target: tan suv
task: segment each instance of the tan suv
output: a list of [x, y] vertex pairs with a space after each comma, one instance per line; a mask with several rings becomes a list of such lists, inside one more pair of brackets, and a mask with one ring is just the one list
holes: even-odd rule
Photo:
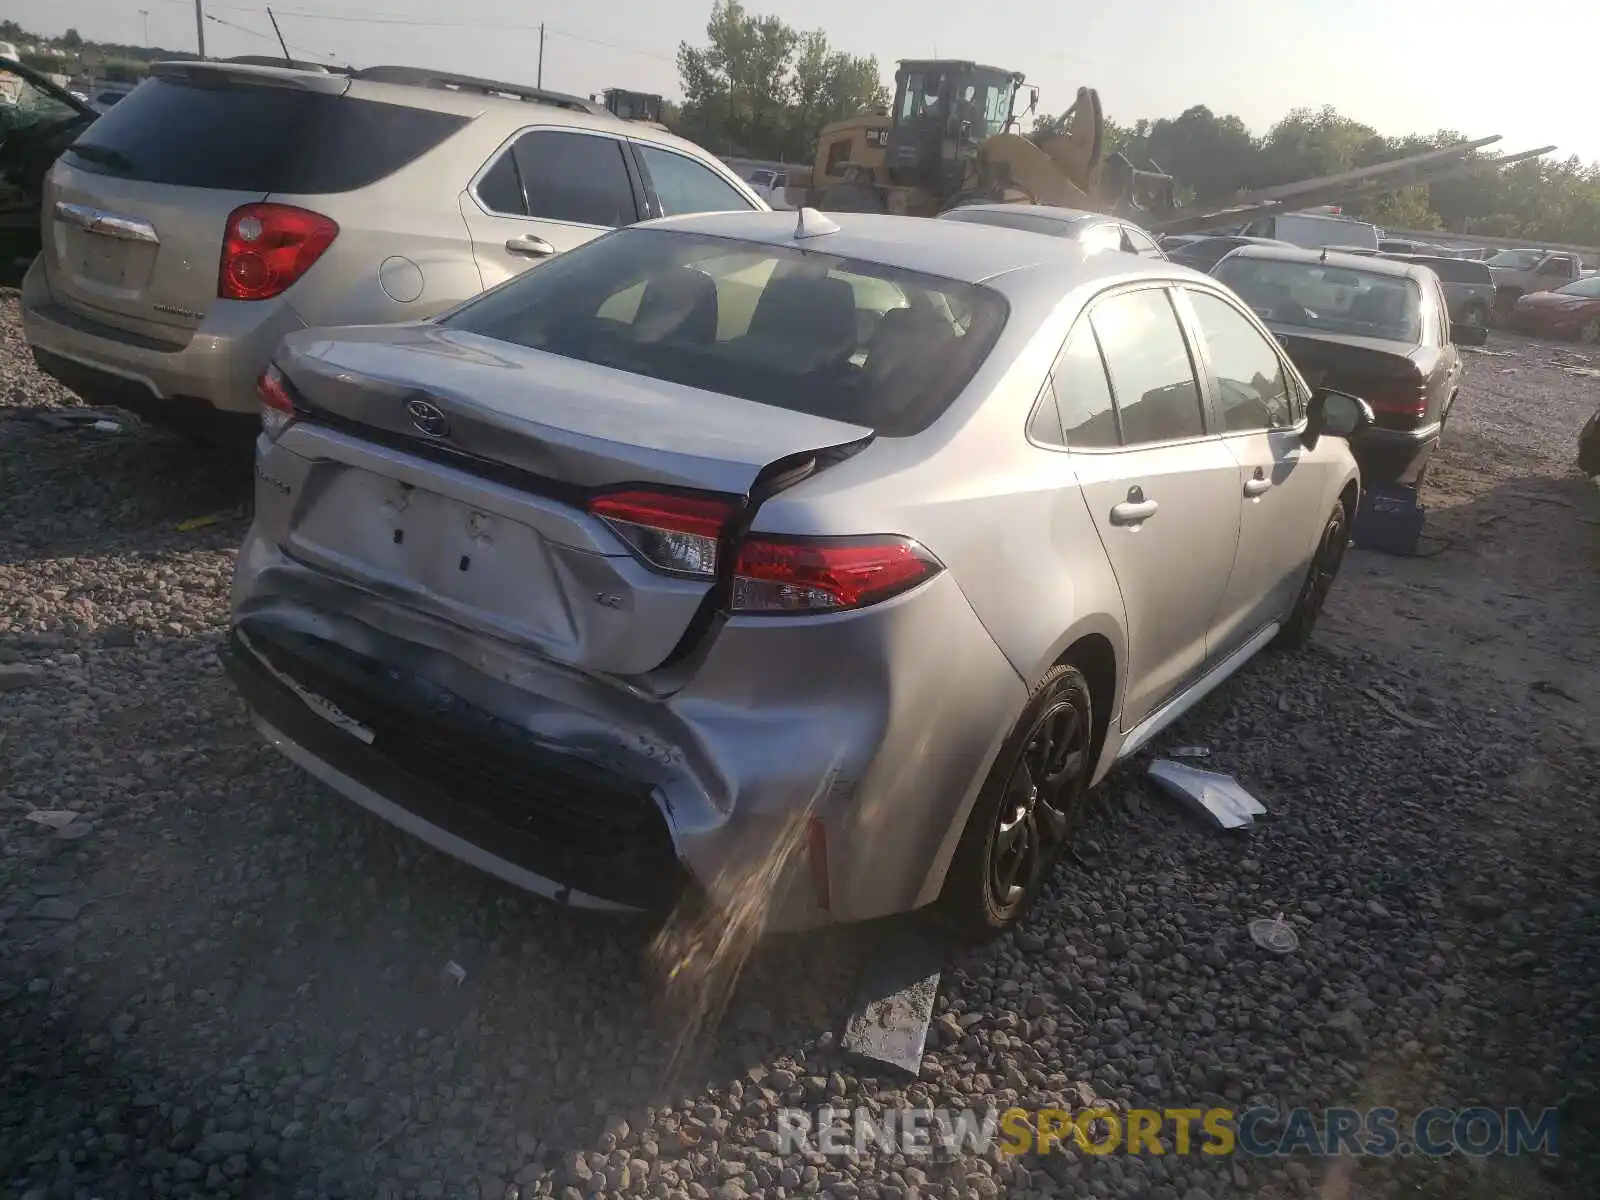
[[43, 248], [22, 285], [24, 331], [40, 367], [91, 402], [115, 405], [184, 432], [254, 431], [258, 406], [256, 379], [284, 334], [307, 327], [425, 319], [609, 229], [664, 215], [768, 207], [743, 181], [706, 151], [664, 132], [617, 119], [593, 102], [557, 93], [403, 67], [376, 67], [343, 74], [233, 63], [158, 63], [149, 79], [92, 125], [55, 163], [42, 195]]

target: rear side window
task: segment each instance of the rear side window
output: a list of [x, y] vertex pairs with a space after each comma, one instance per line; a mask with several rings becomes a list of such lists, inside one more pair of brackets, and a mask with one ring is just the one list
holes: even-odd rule
[[815, 252], [646, 227], [620, 230], [560, 255], [466, 305], [440, 322], [447, 327], [655, 379], [870, 427], [884, 436], [908, 436], [927, 426], [950, 405], [991, 350], [1007, 318], [1006, 301], [989, 288]]
[[1112, 383], [1125, 445], [1132, 446], [1198, 436], [1204, 433], [1199, 389], [1185, 339], [1165, 289], [1149, 288], [1115, 295], [1095, 305], [1090, 315]]
[[75, 167], [141, 182], [257, 193], [318, 194], [346, 192], [372, 184], [427, 153], [467, 123], [466, 117], [404, 106], [283, 88], [226, 83], [202, 86], [150, 79], [126, 96], [91, 126], [67, 152]]
[[[726, 181], [705, 166], [684, 155], [640, 143], [634, 143], [662, 208], [662, 214], [667, 216], [701, 212], [748, 211], [753, 206]], [[768, 176], [771, 186], [778, 187], [777, 176]]]
[[1088, 321], [1080, 320], [1067, 340], [1052, 370], [1052, 384], [1056, 394], [1061, 423], [1067, 444], [1071, 448], [1110, 448], [1118, 446], [1120, 441], [1111, 392], [1095, 335]]
[[518, 138], [512, 149], [526, 199], [526, 214], [531, 217], [605, 227], [627, 226], [639, 218], [635, 198], [623, 157], [624, 147], [618, 139], [568, 131], [534, 130]]

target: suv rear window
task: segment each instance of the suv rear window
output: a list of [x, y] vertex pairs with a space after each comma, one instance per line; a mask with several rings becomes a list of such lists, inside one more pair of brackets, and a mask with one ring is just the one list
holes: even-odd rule
[[866, 426], [885, 436], [908, 436], [927, 426], [950, 405], [991, 350], [1009, 313], [1003, 296], [980, 286], [816, 252], [673, 231], [632, 228], [615, 231], [526, 272], [440, 320], [447, 327], [664, 381]]
[[67, 151], [75, 167], [147, 183], [261, 193], [320, 194], [344, 192], [367, 186], [413, 161], [468, 123], [466, 116], [280, 87], [231, 83], [219, 79], [215, 85], [194, 85], [149, 79], [110, 109]]

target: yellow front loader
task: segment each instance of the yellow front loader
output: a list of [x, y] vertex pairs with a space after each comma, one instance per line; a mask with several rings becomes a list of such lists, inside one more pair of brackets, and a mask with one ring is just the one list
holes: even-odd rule
[[[822, 130], [810, 179], [790, 177], [790, 200], [827, 210], [895, 213], [930, 217], [963, 204], [990, 202], [1032, 203], [1127, 214], [1172, 206], [1172, 180], [1167, 175], [1135, 169], [1123, 155], [1105, 153], [1103, 115], [1098, 94], [1091, 88], [1080, 89], [1065, 133], [1036, 143], [1020, 135], [1016, 105], [1025, 83], [1022, 73], [958, 60], [905, 60], [898, 65], [893, 110], [839, 121]], [[1037, 109], [1037, 90], [1031, 88], [1026, 116]]]

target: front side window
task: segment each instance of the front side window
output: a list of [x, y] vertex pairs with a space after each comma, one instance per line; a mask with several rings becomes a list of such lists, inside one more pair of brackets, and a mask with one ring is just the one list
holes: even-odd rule
[[1124, 226], [1123, 231], [1125, 242], [1123, 247], [1126, 251], [1145, 257], [1162, 258], [1166, 257], [1154, 241], [1140, 230], [1131, 226]]
[[1572, 272], [1572, 260], [1565, 257], [1557, 256], [1549, 259], [1540, 267], [1538, 273], [1542, 275], [1569, 277]]
[[1090, 317], [1111, 381], [1125, 445], [1131, 446], [1195, 437], [1204, 433], [1199, 388], [1183, 333], [1165, 289], [1147, 288], [1110, 297], [1094, 306]]
[[1287, 375], [1275, 347], [1240, 312], [1221, 298], [1207, 292], [1191, 291], [1189, 295], [1194, 314], [1208, 351], [1211, 368], [1217, 381], [1224, 429], [1228, 432], [1285, 428], [1296, 424]]
[[530, 217], [604, 227], [615, 227], [633, 223], [639, 216], [625, 162], [623, 144], [615, 138], [558, 130], [534, 130], [519, 137], [514, 145], [515, 162], [526, 195], [527, 213]]
[[961, 393], [998, 338], [1008, 312], [1004, 297], [988, 288], [809, 250], [643, 227], [616, 231], [549, 260], [442, 319], [443, 326], [669, 383], [712, 391], [772, 406], [864, 425], [885, 436], [907, 436], [929, 425]]
[[[752, 206], [732, 185], [705, 166], [684, 155], [642, 143], [635, 143], [665, 216], [704, 212], [751, 210]], [[777, 176], [769, 174], [768, 181], [775, 188]]]
[[1090, 226], [1081, 233], [1078, 240], [1089, 251], [1120, 251], [1122, 247], [1122, 236], [1120, 227], [1109, 222]]

